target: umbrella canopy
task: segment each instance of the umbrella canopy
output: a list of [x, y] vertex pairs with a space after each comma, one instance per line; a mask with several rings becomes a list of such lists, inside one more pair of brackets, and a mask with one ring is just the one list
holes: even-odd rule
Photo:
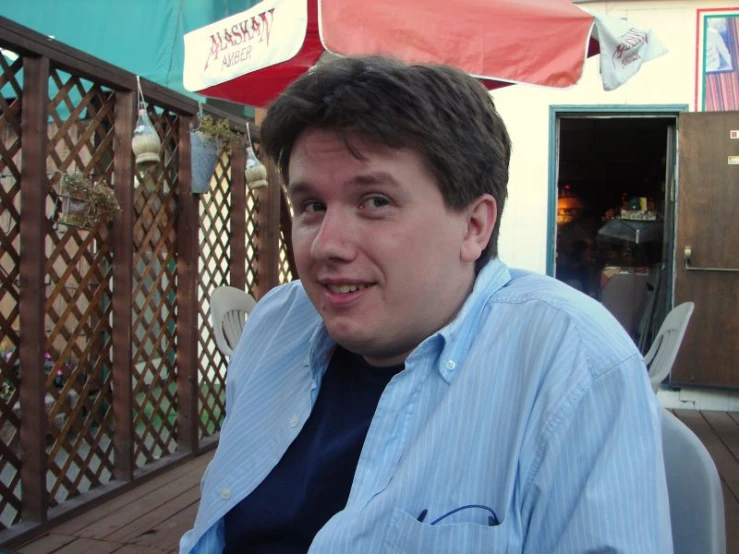
[[250, 9], [185, 34], [184, 88], [194, 92], [259, 107], [266, 106], [293, 81], [325, 57], [376, 54], [391, 55], [409, 63], [443, 63], [457, 67], [478, 78], [490, 89], [513, 83], [524, 83], [561, 88], [576, 84], [582, 73], [585, 58], [600, 51], [603, 82], [605, 90], [614, 89], [631, 77], [645, 61], [665, 53], [666, 49], [650, 30], [637, 28], [626, 21], [586, 11], [567, 0], [460, 0], [441, 2], [418, 0], [265, 0]]
[[662, 221], [653, 221], [625, 220], [620, 219], [610, 219], [599, 229], [597, 234], [599, 239], [613, 239], [638, 244], [662, 241], [662, 234], [664, 225]]

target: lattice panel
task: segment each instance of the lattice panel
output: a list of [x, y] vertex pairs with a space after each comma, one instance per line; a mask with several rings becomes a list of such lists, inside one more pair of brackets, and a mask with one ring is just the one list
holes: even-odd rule
[[20, 471], [21, 465], [20, 445], [19, 380], [15, 370], [18, 364], [19, 330], [19, 304], [20, 218], [20, 176], [22, 73], [22, 61], [20, 57], [10, 65], [7, 57], [0, 55], [0, 136], [0, 531], [20, 521], [21, 497]]
[[134, 463], [140, 467], [175, 451], [177, 445], [176, 338], [177, 307], [176, 302], [176, 215], [178, 119], [175, 114], [150, 109], [149, 115], [162, 140], [162, 163], [138, 172], [134, 203], [133, 316], [132, 340], [134, 383]]
[[109, 249], [109, 227], [104, 223], [89, 231], [54, 223], [54, 208], [57, 204], [56, 188], [61, 172], [79, 171], [94, 180], [112, 181], [114, 96], [111, 90], [53, 68], [50, 75], [48, 171], [50, 187], [47, 204], [46, 255], [46, 322], [47, 342], [45, 359], [46, 383], [46, 403], [48, 415], [47, 480], [50, 507], [112, 480], [113, 458], [110, 391], [112, 354], [111, 302], [112, 298], [112, 255]]
[[255, 289], [257, 282], [257, 266], [258, 244], [257, 240], [258, 234], [258, 219], [259, 201], [256, 193], [247, 187], [246, 206], [247, 211], [245, 216], [246, 220], [246, 258], [245, 263], [246, 285], [246, 289], [252, 296], [256, 298]]
[[279, 283], [282, 284], [290, 282], [297, 277], [293, 275], [289, 262], [288, 255], [288, 244], [285, 238], [285, 231], [280, 228], [279, 247]]
[[210, 315], [209, 296], [216, 287], [230, 284], [230, 270], [231, 252], [229, 240], [231, 233], [231, 189], [230, 182], [231, 168], [230, 157], [224, 153], [217, 165], [209, 194], [202, 195], [200, 201], [200, 225], [199, 240], [200, 246], [199, 269], [200, 279], [198, 296], [199, 362], [199, 415], [199, 437], [209, 436], [220, 430], [225, 411], [225, 380], [227, 360], [220, 352], [216, 345]]

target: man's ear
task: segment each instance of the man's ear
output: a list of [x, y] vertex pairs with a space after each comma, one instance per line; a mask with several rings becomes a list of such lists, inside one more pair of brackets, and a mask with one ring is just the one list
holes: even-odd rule
[[467, 217], [467, 227], [461, 250], [461, 261], [471, 263], [478, 259], [489, 242], [497, 219], [497, 203], [493, 196], [489, 194], [483, 194], [472, 202], [465, 210]]

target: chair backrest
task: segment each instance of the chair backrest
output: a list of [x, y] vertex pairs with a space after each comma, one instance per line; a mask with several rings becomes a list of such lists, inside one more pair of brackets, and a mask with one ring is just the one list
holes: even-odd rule
[[668, 410], [662, 409], [662, 435], [665, 467], [669, 497], [674, 554], [726, 554], [726, 543], [725, 517], [721, 482], [715, 463], [703, 444], [691, 430]]
[[214, 290], [210, 298], [210, 304], [211, 318], [217, 346], [223, 354], [230, 357], [239, 341], [247, 316], [254, 307], [256, 303], [253, 297], [243, 290], [229, 286], [221, 286]]
[[694, 308], [694, 302], [684, 302], [674, 308], [668, 313], [644, 359], [649, 371], [650, 384], [656, 393], [660, 384], [670, 372], [676, 358]]

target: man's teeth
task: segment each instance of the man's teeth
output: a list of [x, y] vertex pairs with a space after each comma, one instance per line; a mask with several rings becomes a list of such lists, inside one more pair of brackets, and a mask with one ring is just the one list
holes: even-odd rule
[[327, 288], [332, 292], [336, 293], [345, 294], [358, 291], [358, 290], [363, 289], [367, 287], [366, 285], [327, 285]]

